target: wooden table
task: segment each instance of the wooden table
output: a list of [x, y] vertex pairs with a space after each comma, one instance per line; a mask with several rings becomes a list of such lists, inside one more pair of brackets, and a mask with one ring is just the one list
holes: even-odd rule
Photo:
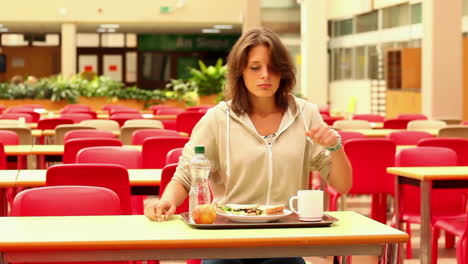
[[30, 217], [8, 217], [0, 218], [0, 247], [3, 263], [66, 261], [103, 261], [146, 260], [158, 259], [165, 260], [211, 258], [243, 258], [342, 255], [383, 255], [386, 259], [385, 263], [396, 263], [396, 244], [408, 241], [408, 234], [353, 212], [328, 212], [339, 220], [330, 227], [314, 228], [293, 228], [213, 229], [198, 229], [188, 226], [177, 215], [165, 222], [153, 222], [141, 215], [109, 216]]
[[[130, 185], [133, 186], [159, 186], [161, 178], [162, 169], [128, 169]], [[47, 169], [41, 170], [19, 170], [17, 175], [16, 182], [15, 186], [20, 187], [34, 187], [45, 186], [46, 176]], [[2, 177], [2, 171], [0, 171], [0, 177]]]
[[[364, 136], [369, 137], [376, 138], [380, 138], [385, 137], [392, 132], [399, 131], [403, 131], [400, 129], [342, 129], [345, 131], [349, 131], [358, 132], [364, 134]], [[438, 134], [438, 129], [429, 129], [425, 130], [421, 130], [427, 132], [428, 132], [435, 136], [439, 135]]]
[[468, 188], [468, 166], [454, 166], [452, 167], [391, 167], [387, 168], [387, 172], [396, 175], [395, 198], [395, 216], [397, 227], [401, 228], [399, 221], [399, 194], [400, 185], [407, 184], [419, 186], [421, 190], [421, 226], [420, 249], [421, 247], [420, 259], [422, 264], [429, 264], [431, 261], [431, 240], [432, 236], [431, 231], [431, 210], [430, 206], [431, 202], [431, 189]]
[[[32, 145], [31, 149], [29, 152], [30, 155], [63, 155], [64, 151], [64, 145]], [[128, 147], [137, 149], [141, 151], [142, 147], [141, 145], [125, 145], [122, 147]]]

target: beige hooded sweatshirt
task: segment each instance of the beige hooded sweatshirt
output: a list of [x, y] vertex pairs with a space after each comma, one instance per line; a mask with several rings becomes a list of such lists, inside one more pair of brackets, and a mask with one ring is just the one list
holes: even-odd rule
[[316, 105], [295, 97], [296, 105], [291, 107], [284, 115], [279, 129], [270, 142], [258, 133], [247, 115], [237, 116], [228, 106], [230, 102], [222, 102], [209, 110], [194, 128], [190, 140], [185, 146], [173, 179], [182, 184], [189, 191], [191, 186], [191, 177], [188, 164], [190, 160], [194, 155], [194, 146], [199, 145], [205, 145], [205, 154], [211, 163], [210, 180], [210, 186], [212, 190], [214, 203], [230, 203], [249, 204], [253, 203], [266, 204], [276, 204], [281, 203], [287, 205], [290, 197], [296, 195], [298, 190], [308, 189], [309, 175], [310, 170], [318, 170], [323, 179], [328, 180], [331, 161], [329, 153], [322, 146], [308, 142], [305, 133], [314, 124], [319, 123], [323, 124], [323, 120]]

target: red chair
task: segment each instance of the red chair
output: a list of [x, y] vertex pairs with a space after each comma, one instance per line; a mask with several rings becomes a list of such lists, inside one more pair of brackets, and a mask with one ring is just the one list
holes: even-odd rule
[[[38, 121], [37, 125], [37, 129], [46, 130], [46, 129], [50, 129], [51, 130], [56, 128], [56, 126], [63, 124], [72, 124], [74, 123], [73, 120], [69, 119], [59, 118], [49, 118], [47, 119], [42, 119]], [[44, 136], [42, 136], [39, 138], [40, 144], [44, 144]]]
[[407, 128], [407, 124], [412, 120], [409, 119], [388, 119], [384, 121], [383, 126], [384, 129], [405, 129]]
[[184, 109], [176, 108], [163, 108], [161, 109], [155, 110], [154, 113], [156, 115], [177, 115], [184, 112], [185, 111]]
[[0, 169], [5, 169], [7, 168], [6, 161], [6, 155], [4, 149], [4, 144], [0, 142]]
[[141, 130], [133, 131], [131, 143], [133, 145], [142, 145], [145, 139], [152, 137], [168, 136], [173, 137], [182, 137], [178, 131], [166, 129], [145, 129]]
[[73, 120], [74, 123], [79, 123], [84, 120], [95, 119], [96, 119], [93, 115], [87, 112], [68, 112], [64, 113], [61, 113], [60, 118], [70, 119]]
[[215, 105], [200, 105], [196, 106], [191, 106], [186, 108], [186, 111], [193, 111], [198, 112], [200, 110], [206, 110], [213, 107]]
[[176, 148], [171, 150], [167, 153], [165, 165], [171, 164], [173, 163], [177, 163], [179, 162], [179, 158], [182, 154], [183, 148]]
[[120, 108], [112, 108], [109, 110], [109, 114], [111, 115], [119, 113], [135, 113], [139, 114], [141, 112], [137, 109], [128, 107], [122, 108], [118, 107]]
[[330, 106], [328, 105], [323, 105], [319, 106], [319, 111], [321, 115], [325, 115], [330, 116]]
[[[176, 170], [177, 164], [168, 164], [162, 169], [159, 193], [159, 197], [163, 197], [162, 196], [166, 187], [171, 180]], [[176, 212], [174, 213], [178, 214], [189, 211], [189, 198], [187, 197], [183, 202], [183, 203], [176, 208]], [[190, 259], [185, 262], [188, 264], [200, 264], [202, 260], [198, 259]]]
[[1, 130], [1, 127], [0, 130], [0, 143], [2, 143], [4, 145], [18, 145], [19, 143], [19, 137], [15, 132], [7, 130]]
[[346, 143], [347, 142], [351, 139], [358, 138], [365, 138], [365, 135], [359, 132], [350, 131], [342, 130], [337, 130], [337, 131], [340, 135], [342, 139], [342, 144]]
[[77, 154], [76, 159], [76, 163], [93, 163], [112, 164], [116, 164], [121, 165], [128, 169], [138, 169], [142, 168], [142, 161], [141, 152], [137, 149], [126, 147], [104, 146], [98, 147], [88, 147], [80, 150]]
[[149, 138], [144, 141], [142, 147], [142, 168], [153, 168], [160, 169], [164, 167], [166, 160], [167, 153], [172, 149], [184, 147], [184, 146], [189, 140], [189, 138], [179, 137], [152, 137], [154, 138]]
[[342, 120], [345, 118], [341, 117], [333, 117], [322, 115], [322, 117], [325, 123], [329, 125], [329, 126], [333, 126], [334, 122], [338, 120]]
[[23, 113], [31, 115], [32, 119], [31, 123], [35, 123], [39, 121], [41, 117], [39, 113], [33, 111], [35, 110], [31, 109], [27, 109], [16, 108], [12, 109], [9, 109], [6, 114], [21, 113]]
[[109, 105], [105, 105], [100, 109], [110, 112], [110, 110], [115, 109], [128, 109], [129, 107], [124, 105], [112, 104], [107, 104]]
[[[395, 166], [404, 167], [431, 166], [456, 166], [458, 163], [457, 153], [451, 149], [444, 147], [418, 147], [416, 148], [404, 149], [398, 152], [395, 161]], [[434, 189], [431, 193], [431, 209], [433, 221], [437, 219], [447, 219], [458, 218], [464, 214], [463, 192], [448, 190]], [[420, 190], [417, 186], [403, 185], [400, 188], [399, 202], [400, 206], [400, 221], [406, 223], [406, 232], [411, 236], [411, 223], [421, 224], [420, 207]], [[412, 253], [411, 240], [407, 241], [406, 258], [412, 258]], [[453, 241], [453, 237], [446, 237], [447, 244], [450, 248], [450, 241]]]
[[109, 119], [112, 120], [116, 121], [118, 122], [120, 127], [122, 127], [125, 123], [127, 120], [136, 119], [141, 119], [144, 117], [139, 113], [114, 113], [116, 114], [111, 114]]
[[120, 165], [108, 164], [59, 164], [48, 167], [46, 174], [46, 186], [69, 185], [74, 185], [95, 186], [107, 188], [111, 189], [119, 196], [122, 213], [126, 215], [131, 214], [130, 187], [128, 172], [126, 168]]
[[427, 132], [423, 131], [415, 131], [404, 130], [400, 131], [396, 131], [392, 132], [387, 135], [387, 138], [393, 141], [398, 145], [417, 145], [420, 140], [426, 138], [433, 138], [435, 137], [431, 134]]
[[468, 121], [463, 121], [459, 124], [464, 125], [468, 125]]
[[463, 138], [453, 138], [431, 138], [423, 139], [419, 141], [418, 146], [423, 146], [444, 147], [449, 148], [453, 150], [457, 153], [458, 159], [458, 166], [468, 166], [468, 140]]
[[[79, 139], [71, 139], [65, 142], [64, 146], [63, 161], [64, 164], [75, 163], [76, 161], [76, 156], [79, 151], [84, 148], [90, 147], [103, 146], [122, 146], [121, 141], [117, 139], [105, 138], [81, 138]], [[113, 155], [110, 152], [109, 155]]]
[[175, 106], [166, 105], [162, 104], [163, 105], [151, 105], [149, 108], [149, 110], [153, 111], [154, 114], [154, 111], [159, 109], [166, 108], [170, 108]]
[[442, 219], [435, 221], [432, 228], [432, 263], [437, 264], [437, 256], [438, 250], [437, 241], [440, 234], [440, 230], [443, 230], [446, 234], [448, 233], [459, 238], [456, 247], [456, 256], [458, 264], [468, 264], [468, 211], [467, 211], [464, 218], [458, 219], [452, 219], [448, 220]]
[[[353, 169], [353, 184], [349, 194], [369, 194], [373, 195], [371, 211], [371, 218], [386, 224], [386, 194], [394, 195], [394, 177], [386, 172], [386, 168], [394, 165], [396, 146], [394, 142], [388, 139], [377, 139], [365, 138], [361, 139], [357, 138], [350, 140], [344, 144], [344, 150], [346, 153]], [[336, 204], [340, 194], [335, 191], [330, 200], [330, 208], [337, 208]]]
[[177, 131], [184, 132], [190, 135], [193, 129], [198, 122], [204, 115], [204, 113], [196, 112], [184, 112], [179, 114], [178, 113], [176, 120]]
[[[92, 163], [111, 164], [115, 164], [123, 166], [128, 169], [142, 169], [142, 158], [141, 151], [133, 148], [108, 146], [104, 146], [102, 147], [88, 147], [80, 150], [77, 155], [76, 160], [77, 163]], [[131, 195], [132, 210], [132, 214], [144, 214], [144, 200], [146, 196], [140, 195]]]
[[67, 132], [64, 136], [64, 142], [66, 142], [71, 139], [84, 138], [105, 138], [114, 139], [117, 137], [112, 132], [108, 131], [99, 130], [91, 129], [81, 129], [79, 130], [74, 130]]
[[371, 122], [384, 122], [385, 117], [377, 114], [355, 114], [354, 116], [353, 114], [353, 119], [356, 120], [365, 120]]
[[176, 120], [161, 120], [161, 124], [162, 123], [164, 128], [167, 129], [173, 130], [177, 130], [177, 127]]
[[35, 122], [32, 120], [34, 120], [31, 114], [29, 113], [7, 113], [0, 115], [0, 119], [8, 119], [17, 120], [20, 118], [24, 118], [26, 123], [31, 123]]
[[24, 190], [18, 193], [13, 202], [11, 212], [11, 216], [66, 216], [83, 215], [87, 216], [92, 215], [121, 215], [121, 206], [119, 197], [115, 192], [107, 188], [91, 186], [50, 186], [48, 187], [41, 187]]
[[420, 114], [399, 114], [397, 117], [397, 119], [415, 120], [426, 120], [428, 119], [426, 115]]

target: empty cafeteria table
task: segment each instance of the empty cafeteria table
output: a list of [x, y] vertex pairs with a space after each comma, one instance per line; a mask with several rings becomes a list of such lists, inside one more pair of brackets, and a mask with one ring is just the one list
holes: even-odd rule
[[425, 264], [429, 264], [431, 260], [431, 209], [429, 205], [431, 204], [431, 189], [468, 188], [468, 166], [453, 166], [451, 167], [391, 167], [387, 168], [387, 172], [392, 174], [397, 175], [395, 182], [395, 210], [396, 227], [401, 228], [399, 221], [400, 218], [398, 214], [399, 210], [398, 198], [400, 185], [407, 184], [419, 186], [421, 191], [421, 233], [420, 246], [421, 250], [420, 257], [420, 263]]
[[8, 217], [0, 218], [0, 253], [2, 263], [40, 262], [99, 261], [148, 260], [156, 259], [167, 260], [217, 258], [253, 258], [336, 255], [382, 255], [386, 263], [396, 263], [396, 244], [405, 242], [409, 239], [407, 234], [391, 227], [380, 223], [354, 212], [353, 211], [327, 212], [339, 220], [331, 226], [318, 228], [279, 228], [199, 229], [190, 227], [177, 215], [166, 221], [160, 223], [148, 220], [144, 215], [40, 217]]

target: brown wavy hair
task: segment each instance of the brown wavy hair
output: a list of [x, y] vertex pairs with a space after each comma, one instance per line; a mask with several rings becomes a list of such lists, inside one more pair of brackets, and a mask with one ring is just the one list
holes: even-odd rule
[[274, 72], [280, 73], [281, 77], [279, 87], [275, 94], [275, 102], [277, 106], [285, 112], [288, 108], [290, 104], [294, 104], [293, 98], [290, 94], [294, 87], [296, 80], [295, 76], [296, 70], [291, 57], [285, 46], [274, 32], [265, 28], [255, 28], [244, 33], [235, 44], [229, 54], [227, 60], [227, 66], [228, 70], [227, 77], [227, 90], [226, 98], [232, 100], [231, 108], [235, 113], [240, 114], [246, 113], [250, 114], [253, 109], [249, 97], [249, 93], [245, 85], [242, 73], [247, 65], [249, 51], [256, 46], [263, 45], [269, 47], [271, 68]]

